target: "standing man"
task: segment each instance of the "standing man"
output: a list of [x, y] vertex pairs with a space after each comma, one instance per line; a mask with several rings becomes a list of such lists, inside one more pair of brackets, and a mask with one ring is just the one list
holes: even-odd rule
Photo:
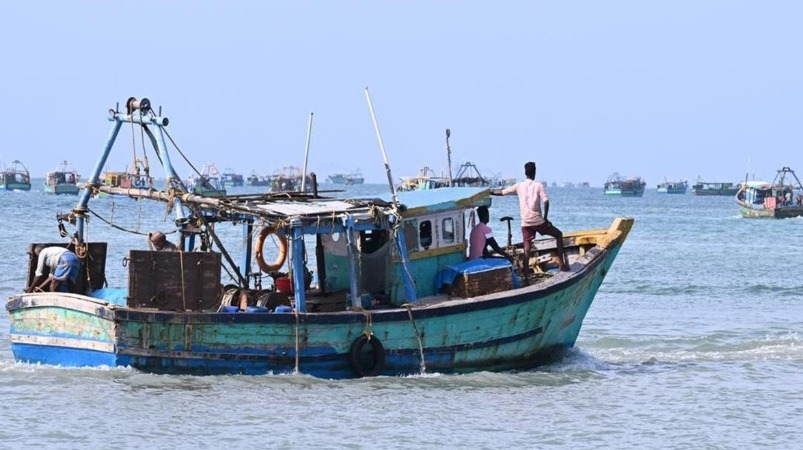
[[[547, 219], [549, 210], [549, 199], [542, 183], [535, 181], [536, 167], [535, 162], [528, 162], [524, 165], [526, 179], [500, 191], [492, 191], [492, 195], [506, 195], [516, 193], [518, 197], [520, 208], [524, 252], [526, 264], [525, 271], [529, 272], [530, 267], [531, 243], [537, 233], [554, 237], [556, 241], [557, 250], [559, 257], [559, 267], [561, 271], [569, 270], [568, 266], [565, 261], [562, 232]], [[541, 204], [542, 200], [544, 205], [543, 216], [541, 212]]]
[[26, 292], [31, 293], [37, 290], [55, 292], [70, 292], [74, 293], [80, 270], [80, 260], [76, 254], [64, 247], [58, 246], [51, 246], [49, 247], [39, 246], [34, 247], [34, 253], [37, 257], [37, 265], [34, 278], [30, 286], [26, 288]]

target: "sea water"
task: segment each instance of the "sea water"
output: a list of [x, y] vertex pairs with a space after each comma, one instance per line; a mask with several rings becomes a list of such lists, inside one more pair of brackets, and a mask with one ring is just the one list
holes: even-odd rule
[[[125, 368], [65, 368], [15, 363], [10, 350], [7, 311], [0, 314], [0, 448], [240, 448], [344, 448], [348, 449], [495, 448], [798, 448], [803, 440], [803, 344], [803, 219], [751, 220], [741, 218], [733, 198], [661, 194], [649, 188], [642, 198], [605, 197], [601, 188], [550, 188], [550, 220], [564, 231], [606, 227], [618, 216], [635, 217], [634, 227], [591, 306], [574, 349], [561, 361], [535, 370], [513, 373], [437, 374], [332, 381], [299, 375], [193, 377], [152, 375]], [[0, 240], [4, 252], [0, 262], [0, 293], [5, 298], [25, 286], [26, 253], [30, 241], [61, 242], [55, 212], [69, 212], [78, 198], [48, 195], [35, 189], [30, 192], [0, 192], [0, 211], [5, 221]], [[107, 197], [91, 201], [90, 240], [109, 242], [107, 273], [111, 284], [125, 280], [124, 260], [130, 248], [147, 249], [147, 231], [173, 231], [173, 217], [162, 204]], [[516, 197], [493, 197], [490, 225], [502, 246], [508, 233], [500, 216], [519, 217]], [[389, 191], [383, 185], [323, 186], [328, 189], [346, 189], [348, 195], [375, 195]], [[244, 242], [238, 227], [220, 223], [216, 230], [229, 239], [235, 256]], [[521, 239], [518, 224], [514, 221], [513, 240]]]

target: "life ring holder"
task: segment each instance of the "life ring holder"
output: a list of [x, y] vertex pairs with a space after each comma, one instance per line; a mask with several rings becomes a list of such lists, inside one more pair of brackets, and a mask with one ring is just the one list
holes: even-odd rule
[[[353, 370], [361, 377], [372, 376], [376, 376], [384, 367], [384, 347], [380, 340], [374, 336], [364, 333], [359, 336], [352, 344], [349, 353], [349, 361]], [[370, 344], [374, 363], [367, 367], [364, 366], [361, 356], [363, 347], [367, 344]]]
[[[285, 235], [278, 232], [278, 228], [271, 226], [265, 226], [260, 232], [257, 238], [255, 246], [255, 259], [260, 269], [266, 273], [277, 271], [283, 266], [287, 256], [287, 240]], [[263, 252], [263, 248], [265, 240], [269, 234], [275, 234], [279, 242], [279, 254], [276, 260], [271, 264], [265, 263]]]

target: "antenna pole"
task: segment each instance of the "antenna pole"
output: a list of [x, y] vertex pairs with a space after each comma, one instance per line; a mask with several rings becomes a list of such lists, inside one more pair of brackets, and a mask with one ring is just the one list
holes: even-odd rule
[[448, 127], [446, 130], [446, 140], [447, 154], [447, 158], [449, 181], [449, 186], [452, 187], [453, 185], [452, 175], [451, 168], [451, 151], [449, 142], [450, 134], [450, 130]]
[[306, 139], [305, 152], [305, 156], [303, 168], [301, 187], [301, 192], [306, 192], [306, 188], [307, 170], [309, 151], [310, 147], [311, 131], [313, 119], [313, 113], [311, 112], [309, 117], [307, 134]]
[[367, 85], [365, 88], [365, 93], [369, 108], [375, 130], [384, 161], [387, 178], [391, 192], [394, 205], [398, 206], [399, 204], [396, 190], [392, 180], [391, 168], [390, 167], [378, 124]]

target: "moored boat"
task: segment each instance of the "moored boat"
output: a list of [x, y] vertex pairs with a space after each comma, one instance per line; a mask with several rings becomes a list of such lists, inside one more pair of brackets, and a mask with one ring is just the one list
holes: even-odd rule
[[641, 197], [644, 192], [646, 184], [641, 177], [624, 177], [615, 172], [607, 180], [604, 186], [604, 194], [612, 196], [633, 197]]
[[787, 166], [779, 169], [773, 181], [769, 182], [752, 180], [741, 183], [740, 188], [736, 195], [736, 202], [739, 207], [741, 215], [746, 218], [775, 218], [779, 219], [803, 216], [803, 186], [793, 170]]
[[[71, 215], [73, 242], [81, 259], [81, 273], [74, 293], [36, 292], [11, 295], [7, 303], [12, 353], [18, 361], [69, 366], [127, 366], [146, 372], [192, 374], [252, 374], [301, 373], [328, 378], [416, 374], [424, 372], [456, 373], [526, 369], [548, 361], [574, 345], [590, 305], [632, 227], [633, 219], [617, 218], [606, 228], [564, 233], [564, 248], [571, 270], [558, 272], [556, 243], [551, 239], [535, 241], [536, 257], [524, 262], [539, 275], [524, 278], [507, 260], [466, 260], [468, 210], [492, 202], [486, 188], [454, 188], [392, 194], [382, 199], [336, 199], [284, 193], [219, 199], [192, 194], [175, 174], [162, 128], [169, 122], [150, 108], [150, 101], [132, 99], [127, 114], [112, 110], [112, 132], [73, 212], [85, 211], [96, 192], [169, 203], [177, 218], [181, 251], [129, 250], [127, 281], [116, 287], [107, 287], [105, 268], [108, 243], [87, 241], [85, 215]], [[100, 173], [122, 124], [141, 127], [165, 166], [168, 190], [123, 189], [101, 184]], [[243, 248], [242, 264], [235, 263], [211, 222], [240, 223], [247, 240], [237, 239], [232, 247]], [[265, 261], [263, 244], [275, 237], [280, 248], [274, 261]], [[235, 277], [236, 285], [221, 287], [222, 267]], [[522, 243], [510, 247], [511, 257], [522, 259]], [[217, 244], [193, 251], [195, 240]], [[309, 263], [318, 276], [313, 285], [307, 258], [315, 255]], [[36, 262], [29, 256], [29, 284]], [[268, 277], [275, 280], [272, 287], [261, 282]], [[305, 245], [315, 245], [315, 252], [306, 252]], [[251, 256], [259, 270], [252, 270]]]
[[44, 182], [44, 192], [59, 195], [77, 195], [80, 189], [78, 185], [81, 177], [67, 160], [61, 162], [57, 168], [47, 173]]
[[670, 181], [665, 178], [662, 182], [657, 185], [657, 193], [680, 194], [686, 194], [688, 187], [688, 182], [684, 180], [678, 181]]
[[697, 181], [692, 187], [692, 193], [696, 196], [734, 196], [739, 190], [739, 184], [731, 182], [713, 182], [703, 181], [699, 177]]
[[356, 171], [349, 173], [342, 173], [330, 174], [328, 177], [329, 182], [336, 184], [343, 184], [347, 185], [364, 184], [364, 178], [360, 169], [357, 169]]
[[26, 166], [20, 160], [13, 160], [0, 174], [0, 190], [10, 190], [29, 191], [31, 188], [30, 174]]

